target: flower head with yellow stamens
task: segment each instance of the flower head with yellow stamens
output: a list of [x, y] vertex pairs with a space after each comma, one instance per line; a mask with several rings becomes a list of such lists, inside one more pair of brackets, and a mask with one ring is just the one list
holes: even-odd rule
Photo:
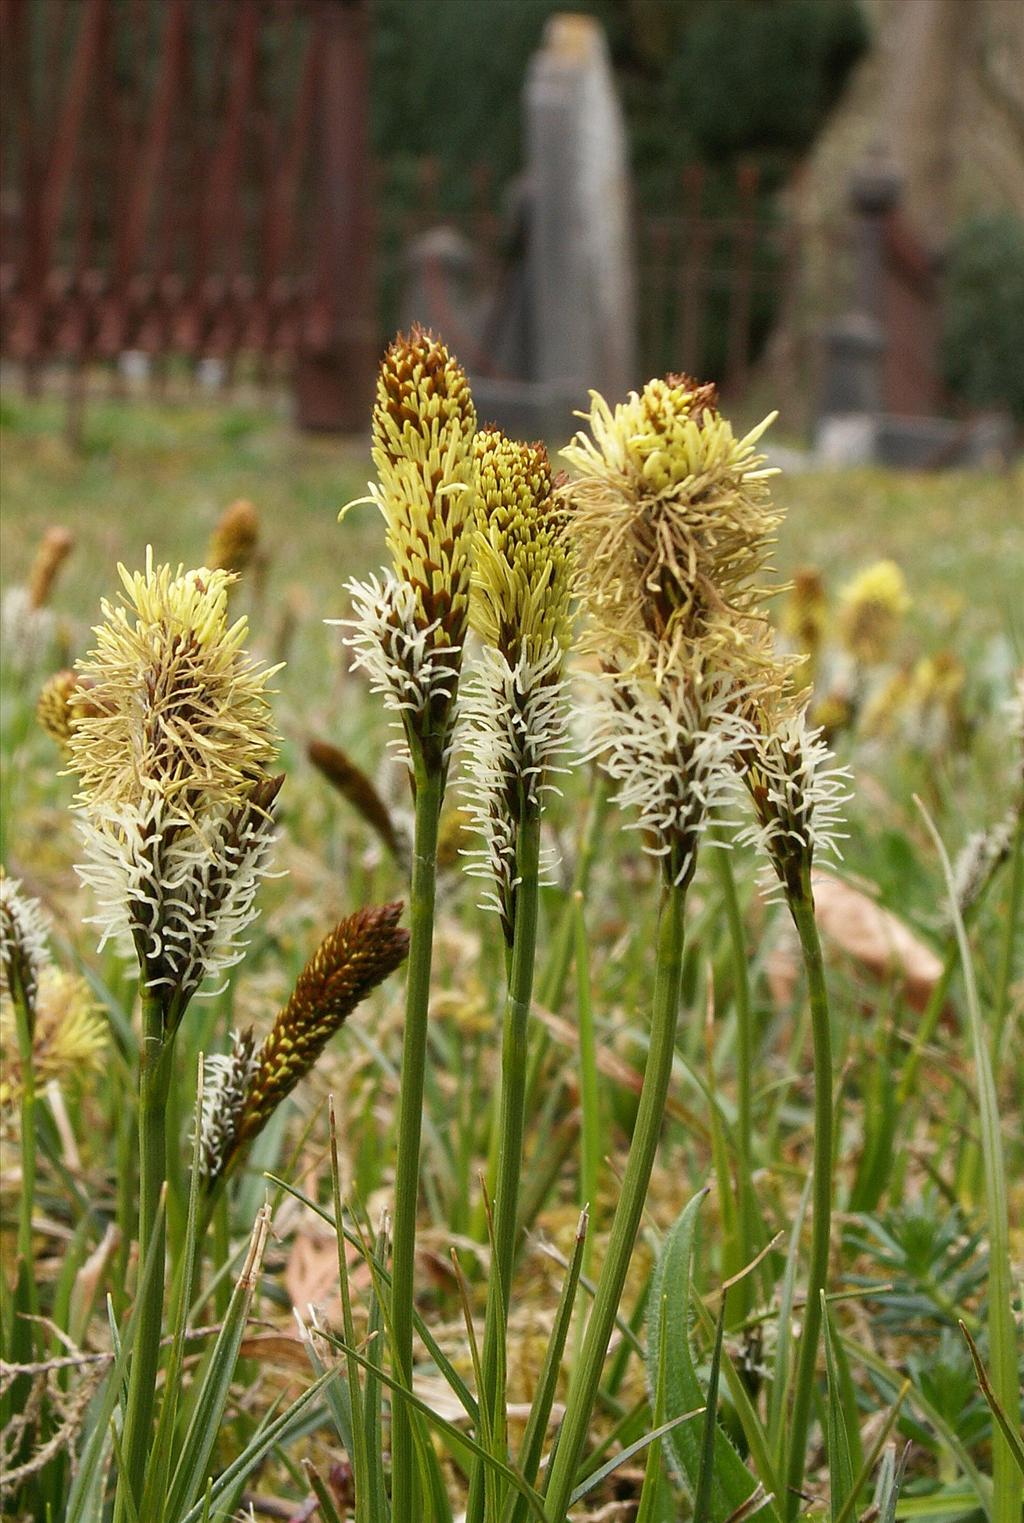
[[718, 410], [716, 389], [680, 375], [653, 381], [613, 408], [592, 392], [588, 434], [581, 431], [562, 453], [578, 475], [568, 488], [584, 595], [597, 618], [592, 645], [607, 657], [610, 640], [619, 665], [651, 668], [658, 679], [698, 647], [724, 669], [750, 668], [749, 635], [764, 619], [763, 603], [770, 590], [761, 582], [782, 514], [773, 505], [765, 479], [774, 474], [755, 449], [773, 414], [740, 440]]
[[[34, 999], [31, 1035], [33, 1077], [38, 1087], [52, 1081], [62, 1084], [74, 1079], [85, 1071], [98, 1069], [108, 1041], [108, 1029], [86, 980], [48, 964], [41, 971]], [[17, 1102], [22, 1090], [21, 1062], [16, 1039], [16, 1020], [12, 1002], [5, 994], [0, 1001], [0, 1049], [4, 1056], [2, 1081], [0, 1085], [0, 1109]]]
[[126, 955], [136, 952], [147, 992], [160, 995], [172, 1026], [207, 974], [223, 971], [242, 955], [242, 933], [256, 913], [254, 899], [272, 838], [274, 804], [282, 779], [267, 775], [277, 741], [265, 689], [270, 673], [245, 654], [246, 620], [228, 623], [227, 594], [232, 577], [221, 571], [154, 568], [150, 554], [145, 573], [132, 575], [121, 567], [127, 605], [103, 604], [105, 622], [96, 629], [97, 647], [78, 667], [90, 687], [87, 705], [75, 706], [69, 742], [71, 769], [78, 774], [81, 828], [87, 857], [78, 875], [95, 890], [101, 943], [112, 937]]
[[348, 642], [355, 651], [354, 664], [365, 667], [392, 707], [401, 711], [407, 737], [421, 746], [430, 767], [445, 765], [469, 611], [471, 545], [475, 522], [475, 468], [472, 448], [477, 419], [464, 370], [440, 341], [417, 326], [391, 343], [379, 370], [373, 418], [372, 456], [379, 476], [368, 492], [383, 514], [393, 565], [380, 582], [347, 584], [355, 602], [355, 618], [346, 622], [356, 631]]
[[864, 569], [840, 590], [839, 632], [844, 645], [862, 665], [879, 665], [888, 656], [906, 613], [912, 605], [905, 579], [899, 566], [891, 560], [881, 560]]
[[211, 1061], [212, 1084], [204, 1100], [200, 1140], [204, 1172], [211, 1183], [224, 1173], [264, 1127], [272, 1114], [314, 1065], [330, 1039], [362, 1000], [406, 959], [409, 934], [397, 924], [403, 907], [399, 902], [361, 910], [346, 918], [326, 937], [299, 976], [294, 991], [261, 1045], [255, 1049], [250, 1034], [235, 1037], [232, 1054]]
[[466, 684], [464, 704], [465, 792], [474, 829], [483, 837], [483, 848], [467, 853], [469, 871], [493, 881], [484, 903], [501, 913], [506, 937], [511, 943], [514, 921], [517, 839], [520, 825], [526, 818], [540, 819], [543, 796], [568, 744], [564, 659], [571, 640], [571, 561], [564, 510], [554, 495], [550, 465], [543, 445], [516, 443], [494, 428], [477, 435], [476, 449], [479, 477], [478, 526], [475, 547], [471, 623], [485, 645]]

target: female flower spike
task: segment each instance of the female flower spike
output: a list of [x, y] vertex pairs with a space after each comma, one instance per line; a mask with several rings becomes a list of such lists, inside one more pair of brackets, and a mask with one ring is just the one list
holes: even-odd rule
[[204, 1094], [200, 1149], [204, 1172], [212, 1183], [230, 1167], [240, 1151], [258, 1135], [279, 1105], [312, 1068], [328, 1042], [360, 1002], [403, 962], [408, 952], [409, 933], [397, 924], [404, 905], [398, 902], [358, 911], [339, 923], [318, 948], [300, 974], [292, 994], [260, 1047], [256, 1049], [250, 1032], [234, 1036], [232, 1053], [209, 1061], [210, 1082]]
[[466, 688], [466, 787], [473, 824], [486, 843], [468, 870], [493, 880], [495, 891], [487, 900], [501, 913], [507, 941], [512, 941], [518, 827], [529, 816], [539, 821], [543, 793], [567, 745], [564, 657], [571, 640], [569, 548], [565, 536], [565, 516], [554, 497], [549, 460], [543, 446], [514, 442], [497, 430], [485, 430], [476, 437], [479, 502], [470, 620], [485, 646]]
[[145, 573], [131, 575], [120, 567], [126, 598], [121, 607], [105, 602], [95, 650], [78, 667], [88, 688], [88, 705], [74, 705], [68, 743], [71, 770], [77, 772], [86, 861], [78, 873], [95, 891], [103, 942], [113, 936], [127, 955], [135, 948], [146, 993], [160, 996], [171, 1028], [206, 975], [227, 968], [242, 955], [241, 934], [255, 915], [254, 898], [272, 835], [272, 810], [282, 779], [266, 775], [278, 744], [264, 687], [271, 673], [245, 655], [246, 620], [228, 623], [227, 602], [232, 576], [224, 571], [154, 568], [150, 552]]
[[391, 707], [401, 713], [409, 740], [421, 746], [429, 766], [443, 766], [448, 748], [469, 609], [471, 540], [475, 523], [475, 471], [472, 448], [477, 420], [465, 373], [441, 342], [419, 327], [393, 341], [380, 366], [373, 417], [372, 454], [379, 481], [370, 484], [370, 495], [383, 514], [393, 565], [380, 582], [352, 583], [355, 664], [364, 667]]
[[562, 454], [578, 474], [569, 489], [581, 574], [595, 619], [593, 646], [606, 657], [611, 639], [618, 659], [627, 666], [650, 667], [658, 680], [696, 645], [715, 653], [719, 668], [742, 666], [746, 657], [744, 633], [750, 622], [763, 623], [763, 602], [769, 590], [760, 583], [782, 514], [772, 503], [765, 479], [775, 474], [754, 447], [776, 414], [772, 414], [740, 440], [718, 411], [716, 388], [677, 374], [654, 380], [613, 408], [592, 392], [588, 434], [580, 432]]
[[48, 927], [46, 915], [39, 901], [24, 894], [19, 880], [8, 877], [0, 869], [0, 995], [14, 999], [19, 996], [24, 999], [31, 1023], [41, 975], [52, 963], [47, 943]]
[[809, 726], [806, 705], [794, 713], [766, 716], [762, 728], [752, 731], [741, 752], [741, 767], [754, 807], [755, 821], [739, 838], [756, 846], [766, 855], [787, 897], [792, 901], [805, 894], [815, 853], [828, 852], [839, 858], [842, 820], [841, 807], [849, 799], [849, 770], [829, 765], [834, 759], [819, 730]]

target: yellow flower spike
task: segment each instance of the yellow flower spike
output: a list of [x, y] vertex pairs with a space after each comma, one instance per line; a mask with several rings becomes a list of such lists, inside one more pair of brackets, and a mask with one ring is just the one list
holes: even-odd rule
[[523, 655], [533, 663], [554, 643], [563, 652], [570, 642], [570, 555], [565, 533], [565, 515], [554, 495], [550, 465], [544, 445], [512, 441], [497, 429], [487, 429], [478, 434], [475, 442], [479, 495], [471, 622], [483, 640], [502, 651], [512, 665]]
[[433, 627], [434, 645], [462, 650], [469, 606], [471, 541], [475, 520], [475, 473], [473, 450], [476, 416], [465, 372], [439, 339], [416, 326], [408, 335], [400, 335], [389, 347], [379, 370], [372, 424], [372, 456], [380, 479], [370, 490], [385, 519], [387, 540], [397, 578], [415, 588], [416, 622], [421, 631]]
[[839, 632], [844, 645], [858, 661], [865, 665], [877, 665], [886, 659], [897, 635], [904, 615], [910, 609], [911, 603], [904, 576], [899, 566], [891, 560], [881, 560], [867, 567], [840, 590]]
[[[62, 1085], [86, 1070], [98, 1070], [108, 1039], [108, 1028], [85, 979], [47, 964], [41, 971], [34, 1001], [34, 1019], [32, 1031], [32, 1065], [36, 1085], [42, 1086], [54, 1079]], [[16, 1104], [21, 1092], [21, 1066], [17, 1048], [13, 1003], [5, 996], [0, 1004], [0, 1050], [4, 1052], [3, 1081], [0, 1085], [0, 1108]]]
[[79, 680], [77, 674], [69, 670], [62, 670], [49, 677], [41, 689], [36, 706], [36, 719], [43, 731], [67, 754], [69, 748], [73, 710], [73, 701], [79, 690]]
[[264, 687], [273, 670], [263, 668], [242, 650], [248, 632], [245, 618], [228, 625], [227, 605], [232, 574], [219, 570], [154, 567], [150, 551], [145, 572], [132, 574], [119, 566], [127, 606], [102, 603], [105, 622], [96, 628], [96, 647], [76, 668], [90, 688], [88, 706], [75, 709], [69, 740], [71, 767], [80, 776], [80, 801], [87, 809], [135, 807], [155, 799], [174, 803], [187, 815], [194, 816], [200, 797], [204, 806], [240, 806], [276, 752], [277, 737]]
[[761, 582], [782, 514], [772, 503], [766, 479], [774, 474], [755, 447], [775, 413], [740, 440], [718, 411], [716, 389], [680, 375], [651, 382], [613, 409], [594, 392], [587, 420], [591, 434], [580, 432], [562, 454], [578, 475], [565, 489], [579, 561], [582, 589], [596, 621], [590, 643], [606, 657], [611, 648], [628, 667], [650, 667], [659, 681], [690, 650], [717, 654], [720, 664], [739, 670], [749, 654], [746, 634], [764, 620], [764, 603], [772, 589]]

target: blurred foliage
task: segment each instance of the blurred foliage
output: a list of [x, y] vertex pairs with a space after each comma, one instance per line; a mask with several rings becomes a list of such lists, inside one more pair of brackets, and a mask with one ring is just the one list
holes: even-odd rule
[[1007, 407], [1019, 421], [1024, 421], [1024, 220], [1008, 212], [976, 216], [963, 223], [955, 235], [949, 252], [946, 279], [943, 353], [947, 383], [960, 397], [975, 407]]
[[[680, 169], [695, 158], [722, 165], [743, 156], [777, 171], [808, 148], [869, 38], [859, 0], [578, 0], [572, 10], [595, 16], [605, 28], [630, 128], [640, 204], [656, 206], [677, 183]], [[561, 0], [375, 0], [374, 133], [377, 150], [390, 166], [390, 194], [400, 200], [414, 190], [416, 161], [429, 154], [441, 160], [441, 196], [454, 211], [472, 203], [472, 169], [484, 153], [495, 185], [501, 187], [521, 168], [521, 88], [531, 53], [539, 46], [547, 18], [569, 7]]]

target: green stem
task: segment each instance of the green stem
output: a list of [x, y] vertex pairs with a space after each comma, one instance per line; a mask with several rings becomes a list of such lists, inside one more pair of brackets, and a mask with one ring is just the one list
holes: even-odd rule
[[672, 1068], [680, 998], [683, 945], [683, 918], [686, 884], [669, 887], [660, 920], [650, 1042], [637, 1116], [614, 1220], [579, 1359], [570, 1384], [564, 1421], [551, 1467], [545, 1512], [552, 1523], [563, 1523], [585, 1442], [648, 1188], [664, 1116]]
[[811, 1249], [804, 1317], [791, 1414], [785, 1516], [792, 1523], [799, 1513], [806, 1458], [807, 1440], [821, 1326], [821, 1292], [826, 1289], [829, 1255], [832, 1205], [833, 1085], [830, 1016], [822, 953], [816, 925], [809, 869], [802, 872], [800, 892], [789, 896], [789, 906], [799, 936], [807, 977], [812, 1032], [815, 1099]]
[[35, 1197], [36, 1169], [36, 1134], [35, 1119], [36, 1097], [33, 1045], [33, 1020], [28, 1000], [19, 978], [15, 975], [12, 979], [11, 995], [15, 1013], [21, 1074], [21, 1095], [20, 1106], [22, 1179], [19, 1206], [17, 1253], [19, 1263], [26, 1266], [27, 1281], [31, 1289], [33, 1313], [37, 1311], [35, 1275], [32, 1271], [32, 1219]]
[[1004, 1028], [1010, 1002], [1009, 998], [1017, 941], [1017, 933], [1024, 897], [1024, 808], [1017, 823], [1012, 850], [1012, 867], [1005, 933], [998, 970], [994, 1004], [992, 1050], [993, 1067], [998, 1072], [999, 1068]]
[[[511, 961], [503, 1031], [499, 1112], [499, 1146], [494, 1211], [493, 1259], [488, 1284], [482, 1363], [481, 1415], [489, 1413], [496, 1435], [500, 1430], [499, 1412], [503, 1412], [504, 1394], [500, 1388], [501, 1354], [508, 1314], [516, 1250], [526, 1102], [529, 1016], [532, 998], [536, 952], [539, 891], [540, 813], [525, 818], [519, 825], [517, 847], [517, 877]], [[471, 1476], [467, 1523], [476, 1523], [482, 1518], [485, 1493], [483, 1467], [477, 1462]], [[487, 1434], [480, 1434], [479, 1441], [487, 1445]]]
[[724, 847], [712, 853], [716, 865], [732, 950], [734, 981], [733, 995], [737, 1024], [737, 1145], [744, 1171], [749, 1174], [751, 1163], [753, 1126], [752, 1121], [752, 1093], [753, 1041], [749, 976], [746, 940], [741, 909], [731, 862], [731, 852]]
[[[139, 1268], [140, 1300], [135, 1311], [136, 1329], [130, 1366], [123, 1443], [124, 1470], [118, 1478], [114, 1522], [121, 1523], [129, 1516], [127, 1493], [140, 1504], [151, 1438], [154, 1397], [159, 1364], [165, 1275], [165, 1217], [157, 1211], [166, 1176], [166, 1107], [173, 1039], [164, 1039], [164, 1004], [159, 996], [143, 995], [143, 1031], [139, 1083], [139, 1137], [140, 1159], [139, 1209]], [[152, 1255], [156, 1259], [155, 1271], [146, 1278], [142, 1272]]]
[[[392, 1262], [392, 1350], [396, 1377], [411, 1390], [416, 1223], [419, 1192], [420, 1146], [425, 1075], [434, 918], [438, 826], [444, 779], [440, 768], [428, 769], [414, 752], [416, 786], [414, 848], [410, 903], [410, 943], [406, 992], [405, 1025], [400, 1085]], [[416, 1519], [418, 1503], [413, 1439], [407, 1404], [397, 1401], [392, 1403], [392, 1511], [395, 1519]]]

